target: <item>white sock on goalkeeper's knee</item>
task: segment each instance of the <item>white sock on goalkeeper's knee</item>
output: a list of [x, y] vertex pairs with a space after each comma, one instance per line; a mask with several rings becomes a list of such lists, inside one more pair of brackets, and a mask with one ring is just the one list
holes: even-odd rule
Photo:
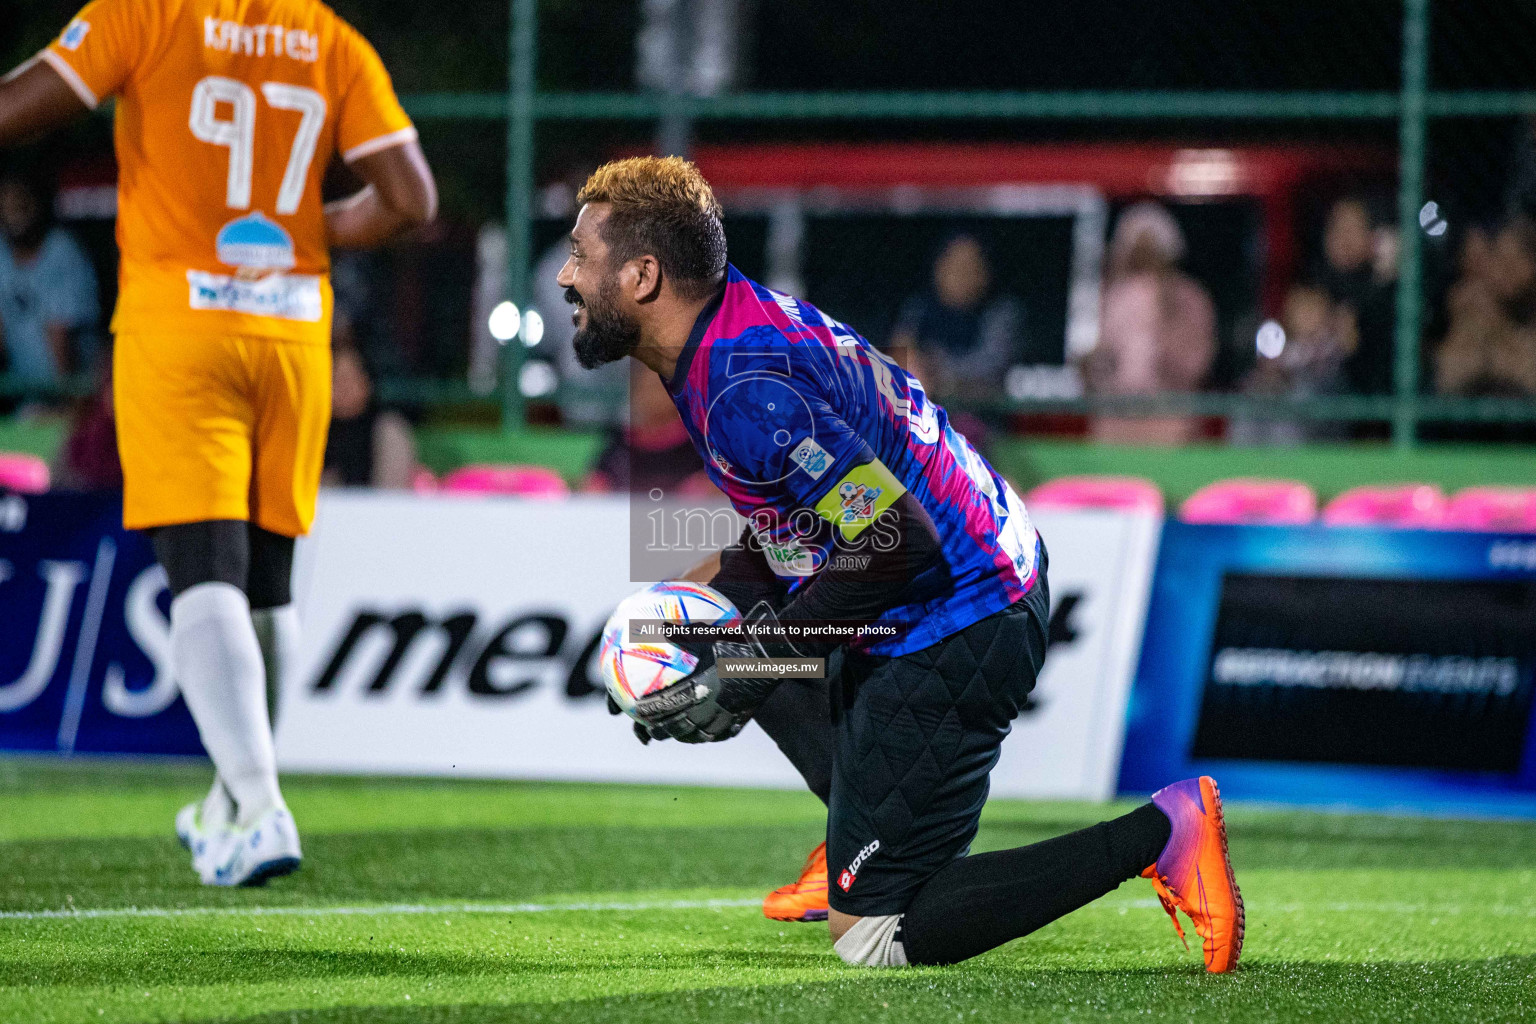
[[275, 754], [266, 704], [264, 669], [246, 595], [238, 588], [226, 583], [212, 582], [193, 585], [173, 600], [171, 607], [171, 648], [174, 673], [205, 747], [236, 804], [238, 825], [245, 826], [282, 801], [276, 774]]
[[889, 967], [907, 966], [909, 961], [901, 937], [903, 915], [861, 916], [834, 944], [835, 951], [846, 963], [856, 966]]

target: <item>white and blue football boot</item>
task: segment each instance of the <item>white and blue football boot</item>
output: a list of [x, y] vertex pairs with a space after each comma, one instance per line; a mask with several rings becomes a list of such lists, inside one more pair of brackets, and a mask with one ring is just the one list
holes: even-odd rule
[[217, 777], [210, 791], [203, 801], [183, 806], [175, 818], [175, 829], [178, 840], [192, 855], [192, 867], [201, 875], [201, 861], [205, 858], [214, 837], [227, 827], [234, 814], [233, 802]]
[[270, 879], [291, 873], [300, 867], [302, 856], [298, 835], [291, 815], [285, 806], [278, 805], [268, 810], [246, 829], [232, 824], [206, 836], [207, 845], [200, 862], [194, 846], [194, 863], [205, 886], [260, 886]]

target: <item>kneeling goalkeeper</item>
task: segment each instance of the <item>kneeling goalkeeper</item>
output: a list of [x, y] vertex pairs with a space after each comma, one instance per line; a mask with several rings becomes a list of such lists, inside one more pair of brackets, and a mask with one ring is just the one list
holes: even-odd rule
[[[1030, 846], [968, 857], [1001, 743], [1037, 679], [1045, 654], [1049, 607], [1045, 550], [1017, 496], [904, 371], [851, 330], [810, 305], [752, 282], [727, 263], [720, 205], [695, 167], [678, 159], [637, 158], [604, 165], [587, 181], [559, 283], [575, 306], [576, 354], [589, 368], [630, 355], [660, 375], [715, 483], [749, 521], [742, 543], [723, 554], [713, 584], [757, 623], [863, 622], [879, 624], [880, 632], [845, 645], [831, 691], [830, 721], [787, 737], [782, 717], [770, 732], [783, 749], [821, 744], [831, 764], [827, 845], [831, 933], [839, 956], [853, 964], [956, 963], [1026, 934], [1141, 875], [1150, 879], [1171, 916], [1179, 909], [1194, 921], [1209, 971], [1232, 970], [1243, 943], [1243, 907], [1228, 861], [1219, 797], [1209, 777], [1177, 783], [1121, 818]], [[649, 737], [702, 743], [729, 739], [792, 682], [728, 676], [707, 656], [690, 677], [639, 702], [641, 729]], [[839, 642], [768, 639], [747, 646], [716, 643], [714, 656], [827, 657]]]

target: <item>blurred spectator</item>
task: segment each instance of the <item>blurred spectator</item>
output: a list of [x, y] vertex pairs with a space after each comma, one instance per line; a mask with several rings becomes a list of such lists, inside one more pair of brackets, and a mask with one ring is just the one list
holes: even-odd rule
[[630, 389], [629, 423], [609, 427], [607, 441], [582, 484], [582, 491], [646, 493], [659, 489], [666, 498], [701, 498], [718, 495], [661, 379], [636, 361], [628, 360]]
[[120, 490], [124, 485], [116, 438], [111, 372], [108, 363], [99, 375], [98, 385], [92, 394], [77, 404], [68, 433], [55, 461], [52, 474], [53, 486], [58, 489], [81, 491]]
[[1490, 243], [1482, 231], [1470, 231], [1463, 245], [1459, 278], [1447, 296], [1449, 331], [1435, 354], [1435, 382], [1438, 392], [1450, 395], [1524, 397], [1536, 395], [1536, 225], [1519, 216], [1502, 228]]
[[332, 340], [335, 348], [355, 347], [372, 373], [383, 379], [406, 375], [406, 370], [399, 341], [394, 334], [387, 269], [380, 251], [340, 250], [332, 253], [331, 274], [334, 295]]
[[[1178, 268], [1185, 251], [1184, 235], [1169, 211], [1157, 203], [1142, 202], [1121, 213], [1111, 242], [1099, 342], [1084, 364], [1085, 381], [1090, 392], [1105, 395], [1149, 395], [1195, 391], [1206, 381], [1216, 354], [1215, 308], [1206, 289]], [[1188, 417], [1122, 418], [1096, 417], [1091, 426], [1091, 437], [1104, 443], [1179, 444], [1197, 437], [1200, 420]]]
[[[468, 379], [470, 387], [476, 394], [489, 395], [494, 391], [500, 378], [503, 355], [501, 342], [493, 336], [490, 330], [491, 315], [508, 294], [508, 264], [506, 225], [488, 222], [478, 228], [476, 244], [476, 274], [471, 299], [471, 325]], [[551, 320], [547, 313], [540, 311], [546, 322], [546, 338]], [[535, 290], [540, 271], [535, 269]]]
[[[538, 215], [563, 225], [558, 237], [539, 254], [532, 271], [529, 308], [540, 316], [539, 339], [525, 348], [524, 357], [550, 363], [555, 368], [560, 385], [556, 399], [563, 425], [584, 429], [617, 427], [625, 421], [629, 377], [623, 360], [589, 370], [580, 366], [574, 351], [573, 308], [556, 280], [569, 255], [570, 245], [567, 228], [577, 212], [575, 197], [596, 164], [578, 160], [538, 192]], [[473, 318], [470, 363], [470, 384], [478, 392], [488, 394], [493, 390], [502, 371], [503, 343], [491, 335], [488, 324], [491, 312], [508, 297], [508, 241], [504, 225], [489, 222], [479, 229], [476, 250], [476, 277], [472, 300]]]
[[96, 276], [85, 253], [67, 230], [53, 223], [49, 191], [33, 176], [10, 171], [0, 175], [0, 345], [9, 373], [30, 384], [55, 385], [68, 375], [88, 370], [95, 356], [94, 331], [99, 319]]
[[1393, 340], [1398, 241], [1396, 228], [1383, 216], [1378, 216], [1367, 199], [1352, 194], [1335, 201], [1329, 211], [1324, 229], [1322, 257], [1312, 274], [1313, 284], [1325, 291], [1340, 313], [1353, 318], [1356, 343], [1343, 368], [1348, 390], [1363, 394], [1386, 394], [1393, 389]]
[[1536, 219], [1536, 117], [1528, 114], [1513, 128], [1515, 141], [1511, 172], [1508, 179], [1504, 199], [1504, 208], [1513, 215]]
[[332, 419], [326, 446], [322, 482], [329, 486], [370, 487], [386, 489], [409, 489], [418, 467], [415, 445], [410, 424], [398, 412], [381, 407], [374, 395], [372, 382], [365, 362], [357, 349], [343, 345], [335, 351], [332, 387]]
[[443, 380], [458, 377], [467, 373], [475, 265], [476, 234], [474, 229], [445, 215], [359, 261], [367, 264], [371, 284], [379, 290], [379, 299], [369, 304], [370, 314], [385, 316], [387, 329], [378, 340], [368, 334], [363, 317], [354, 322], [362, 352], [380, 376], [397, 372]]
[[[1258, 362], [1242, 383], [1242, 392], [1250, 396], [1308, 398], [1339, 393], [1345, 390], [1344, 364], [1356, 347], [1356, 321], [1351, 311], [1333, 302], [1325, 291], [1312, 285], [1293, 288], [1287, 296], [1280, 320], [1261, 325], [1257, 338]], [[1265, 420], [1236, 417], [1230, 421], [1229, 438], [1235, 444], [1294, 444], [1342, 437], [1338, 425], [1320, 421]]]
[[957, 233], [945, 240], [933, 264], [931, 284], [904, 301], [891, 334], [890, 347], [905, 358], [905, 367], [920, 379], [928, 393], [941, 401], [953, 397], [981, 399], [1000, 395], [1007, 368], [1018, 360], [1024, 321], [1024, 307], [1014, 296], [992, 294], [992, 271], [983, 245], [971, 234]]

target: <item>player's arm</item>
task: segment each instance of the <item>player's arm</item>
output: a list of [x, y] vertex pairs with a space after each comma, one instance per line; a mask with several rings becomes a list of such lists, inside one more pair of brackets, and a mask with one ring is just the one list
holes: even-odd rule
[[366, 248], [380, 244], [405, 231], [431, 222], [436, 216], [438, 200], [434, 177], [418, 142], [413, 139], [354, 159], [349, 166], [365, 183], [365, 187], [354, 195], [327, 205], [325, 212], [329, 244], [335, 248]]
[[[925, 508], [866, 446], [816, 501], [806, 501], [832, 525], [833, 542], [827, 565], [795, 593], [794, 598], [771, 613], [778, 622], [874, 622], [893, 607], [913, 602], [912, 586], [926, 580], [925, 592], [939, 584], [945, 562], [937, 527]], [[827, 656], [844, 641], [833, 639], [795, 640], [794, 653], [803, 656]], [[866, 505], [842, 500], [850, 489], [875, 496]]]
[[[865, 445], [848, 463], [813, 507], [834, 526], [833, 560], [778, 613], [767, 598], [752, 606], [738, 603], [747, 624], [775, 628], [782, 620], [872, 622], [889, 609], [910, 600], [913, 583], [945, 568], [937, 527], [923, 507]], [[713, 659], [708, 659], [689, 677], [636, 703], [644, 738], [674, 738], [686, 742], [714, 742], [735, 736], [779, 683], [779, 678], [723, 677]], [[753, 637], [750, 643], [719, 642], [714, 645], [714, 657], [778, 658], [827, 656], [843, 642], [839, 640], [778, 641]], [[866, 504], [842, 500], [849, 486], [872, 496]]]
[[[815, 576], [779, 613], [780, 620], [871, 622], [895, 606], [911, 602], [911, 588], [921, 579], [932, 579], [934, 571], [944, 569], [942, 546], [936, 525], [927, 511], [876, 458], [854, 467], [827, 494], [834, 500], [843, 481], [872, 479], [881, 481], [886, 489], [876, 505], [891, 499], [862, 522], [839, 522], [834, 509], [838, 503], [824, 498], [817, 510], [834, 522], [834, 545], [828, 566]], [[825, 655], [841, 644], [839, 640], [799, 643], [808, 655]]]
[[33, 139], [85, 113], [89, 108], [54, 68], [42, 60], [33, 59], [20, 66], [0, 80], [0, 147], [16, 145]]
[[722, 552], [715, 552], [705, 558], [678, 578], [690, 582], [709, 583], [720, 573], [722, 562]]
[[716, 569], [708, 579], [709, 585], [730, 599], [737, 609], [744, 612], [765, 601], [775, 607], [782, 605], [787, 593], [787, 586], [770, 568], [759, 539], [749, 524], [744, 528], [738, 543], [718, 553]]

